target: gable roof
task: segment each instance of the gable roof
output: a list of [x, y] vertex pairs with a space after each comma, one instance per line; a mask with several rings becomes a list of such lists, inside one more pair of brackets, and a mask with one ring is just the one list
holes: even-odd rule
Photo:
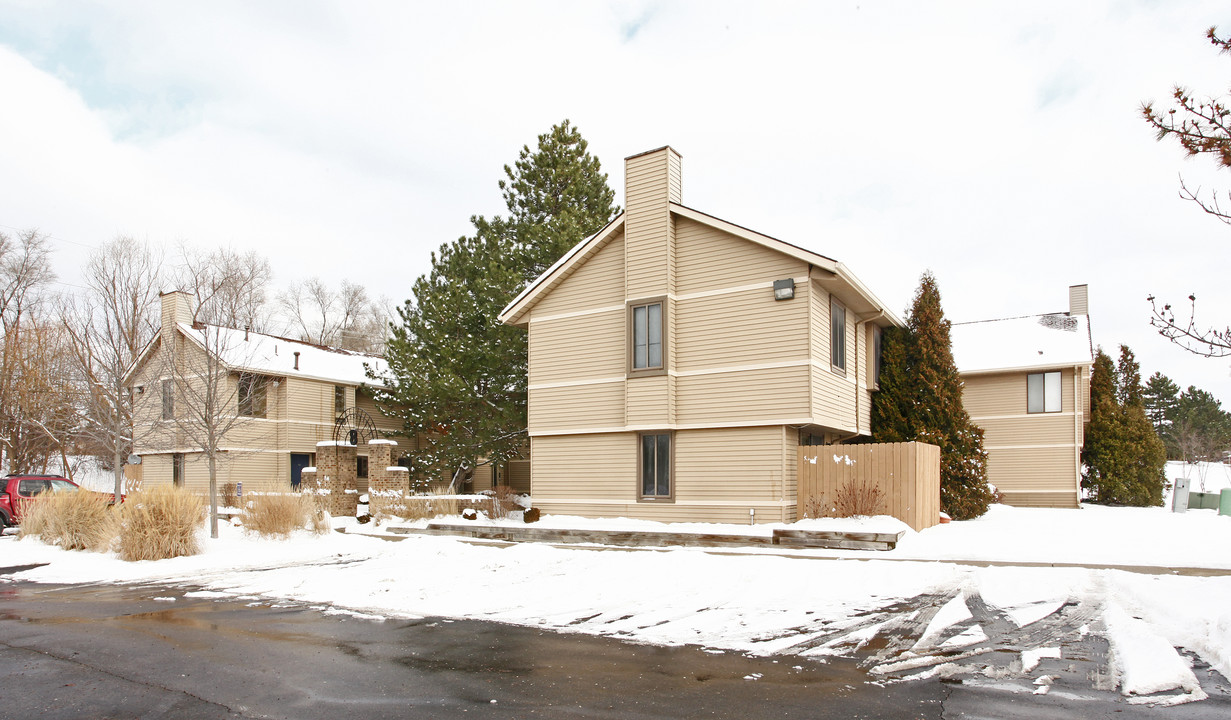
[[[379, 376], [388, 370], [388, 364], [381, 356], [351, 351], [265, 334], [211, 325], [194, 325], [180, 322], [176, 324], [176, 330], [203, 351], [209, 349], [218, 353], [224, 363], [232, 370], [284, 377], [296, 377], [349, 385], [370, 384], [374, 381], [367, 377], [366, 368], [370, 367]], [[161, 336], [156, 336], [141, 354], [125, 377], [125, 384], [129, 383], [137, 370], [145, 364], [161, 342]], [[296, 369], [296, 352], [299, 356]]]
[[[886, 318], [892, 323], [903, 326], [902, 321], [891, 311], [843, 264], [825, 256], [677, 203], [669, 203], [670, 212], [800, 260], [829, 274], [866, 301], [869, 310]], [[624, 225], [625, 213], [621, 213], [599, 232], [579, 243], [531, 283], [503, 309], [498, 318], [501, 322], [512, 325], [525, 325], [525, 315], [535, 303], [558, 285], [611, 240]]]
[[966, 374], [1016, 370], [1057, 368], [1093, 364], [1093, 355], [1088, 315], [1070, 315], [1066, 313], [1055, 313], [952, 324], [950, 333], [954, 358], [960, 373]]

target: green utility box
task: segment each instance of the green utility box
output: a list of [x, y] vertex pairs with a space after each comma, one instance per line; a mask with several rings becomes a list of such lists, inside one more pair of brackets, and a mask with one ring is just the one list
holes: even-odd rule
[[1220, 515], [1231, 516], [1231, 488], [1223, 488], [1220, 493], [1219, 513]]

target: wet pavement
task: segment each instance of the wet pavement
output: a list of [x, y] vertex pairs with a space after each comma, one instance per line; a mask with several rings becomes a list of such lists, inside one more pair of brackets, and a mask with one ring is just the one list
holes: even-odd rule
[[[1208, 669], [1200, 672], [1211, 699], [1168, 709], [1129, 704], [1107, 688], [1106, 643], [1091, 634], [1070, 634], [1064, 660], [1045, 658], [1034, 673], [1012, 672], [1021, 653], [991, 646], [967, 657], [943, 657], [951, 671], [906, 683], [899, 679], [920, 669], [898, 670], [892, 664], [919, 630], [926, 610], [947, 599], [928, 597], [854, 622], [897, 622], [848, 658], [808, 659], [791, 653], [765, 659], [692, 647], [668, 648], [633, 644], [611, 639], [484, 622], [435, 619], [377, 620], [269, 600], [217, 598], [181, 587], [100, 585], [60, 586], [7, 581], [0, 571], [0, 715], [7, 718], [489, 718], [1064, 718], [1231, 717], [1226, 681]], [[1049, 695], [1036, 695], [1032, 678], [1043, 673], [1054, 679]], [[1067, 607], [1057, 617], [1080, 622], [1080, 607]], [[821, 646], [828, 638], [818, 635], [796, 651]]]

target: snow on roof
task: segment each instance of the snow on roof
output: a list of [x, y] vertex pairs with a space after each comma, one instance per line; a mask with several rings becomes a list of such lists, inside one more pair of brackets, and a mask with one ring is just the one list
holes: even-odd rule
[[959, 371], [963, 373], [1088, 364], [1093, 363], [1088, 316], [1057, 313], [963, 323], [954, 323], [951, 328], [953, 355]]
[[[374, 383], [367, 375], [365, 365], [380, 375], [389, 367], [381, 356], [344, 350], [253, 332], [210, 325], [198, 329], [187, 323], [178, 323], [179, 330], [203, 347], [218, 353], [226, 364], [232, 368], [279, 376], [308, 378], [354, 385]], [[298, 370], [296, 370], [296, 353], [298, 353]]]

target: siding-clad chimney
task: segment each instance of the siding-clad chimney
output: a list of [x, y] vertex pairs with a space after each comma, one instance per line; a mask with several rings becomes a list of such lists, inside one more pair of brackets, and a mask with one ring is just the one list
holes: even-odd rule
[[669, 203], [681, 203], [681, 156], [671, 147], [667, 146], [625, 158], [625, 223], [626, 287], [629, 298], [647, 297], [666, 294], [672, 291], [674, 253], [670, 250], [674, 240], [674, 226], [671, 220]]
[[1085, 283], [1080, 285], [1074, 285], [1069, 287], [1069, 315], [1088, 315], [1088, 287]]
[[193, 320], [192, 297], [184, 291], [175, 290], [168, 292], [160, 293], [161, 307], [161, 334], [165, 343], [172, 343], [174, 337], [173, 330], [176, 323], [184, 323], [191, 324]]

